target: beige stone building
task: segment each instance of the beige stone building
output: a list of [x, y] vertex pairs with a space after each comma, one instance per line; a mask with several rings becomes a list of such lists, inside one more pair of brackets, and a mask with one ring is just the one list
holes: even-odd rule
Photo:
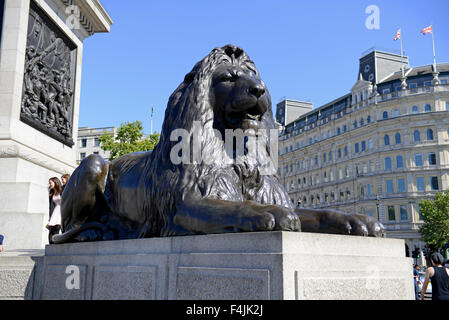
[[77, 165], [86, 157], [92, 154], [100, 154], [103, 158], [108, 160], [110, 155], [110, 151], [106, 151], [101, 148], [99, 138], [102, 134], [103, 136], [106, 132], [115, 136], [117, 132], [117, 128], [115, 127], [93, 128], [87, 127], [80, 127], [78, 130], [78, 137], [76, 145], [77, 153]]
[[422, 199], [431, 198], [439, 191], [448, 190], [449, 177], [449, 64], [439, 64], [435, 67], [430, 65], [414, 68], [408, 67], [408, 60], [405, 56], [403, 74], [399, 55], [374, 50], [360, 59], [359, 78], [349, 93], [325, 105], [305, 113], [290, 123], [283, 123], [280, 115], [286, 113], [285, 104], [279, 104], [276, 115], [277, 121], [283, 125], [279, 143], [279, 165], [278, 172], [293, 202], [307, 208], [334, 208], [351, 213], [359, 213], [375, 217], [386, 226], [388, 237], [405, 239], [409, 255], [415, 247], [423, 248], [425, 244], [420, 240], [419, 227], [422, 222], [418, 204]]

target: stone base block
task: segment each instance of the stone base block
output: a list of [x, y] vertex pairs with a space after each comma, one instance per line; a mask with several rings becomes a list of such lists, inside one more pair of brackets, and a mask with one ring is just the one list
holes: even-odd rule
[[404, 257], [404, 240], [289, 232], [263, 232], [259, 233], [239, 233], [113, 241], [51, 245], [46, 246], [40, 292], [40, 299], [187, 299], [201, 300], [216, 299], [273, 300], [314, 299], [415, 299], [412, 274], [412, 259]]

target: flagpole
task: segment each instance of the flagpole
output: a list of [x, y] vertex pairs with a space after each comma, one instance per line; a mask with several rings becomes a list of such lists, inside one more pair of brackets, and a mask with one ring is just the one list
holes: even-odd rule
[[152, 107], [150, 122], [150, 135], [153, 134], [153, 109]]
[[402, 31], [402, 27], [400, 30], [401, 34], [400, 35], [401, 51], [401, 64], [402, 78], [404, 78], [404, 74], [403, 59], [403, 52], [402, 37], [403, 33]]
[[437, 72], [436, 67], [436, 60], [435, 53], [434, 38], [434, 33], [433, 24], [431, 25], [432, 31], [432, 39], [433, 51], [434, 67], [434, 72]]

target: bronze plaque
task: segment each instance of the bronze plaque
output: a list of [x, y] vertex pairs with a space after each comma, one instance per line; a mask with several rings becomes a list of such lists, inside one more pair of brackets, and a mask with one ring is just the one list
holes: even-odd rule
[[47, 15], [43, 10], [36, 5], [34, 1], [30, 1], [30, 7], [27, 38], [23, 88], [20, 119], [32, 127], [69, 146], [73, 146], [72, 134], [75, 78], [76, 58], [77, 47]]

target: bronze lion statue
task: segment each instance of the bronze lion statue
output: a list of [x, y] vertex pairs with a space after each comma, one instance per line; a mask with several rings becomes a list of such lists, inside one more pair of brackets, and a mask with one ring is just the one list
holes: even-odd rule
[[[123, 239], [200, 234], [281, 230], [286, 231], [301, 231], [300, 214], [308, 211], [294, 208], [275, 171], [268, 175], [263, 169], [265, 165], [277, 167], [277, 150], [273, 150], [270, 140], [278, 132], [273, 118], [270, 95], [254, 64], [241, 48], [231, 45], [217, 48], [196, 64], [169, 98], [159, 143], [152, 152], [140, 152], [128, 154], [109, 162], [97, 155], [92, 155], [83, 160], [73, 173], [62, 195], [62, 234], [53, 236], [53, 243]], [[361, 220], [340, 212], [334, 212], [337, 223], [329, 233], [368, 235], [367, 225]], [[243, 130], [250, 135], [241, 140], [232, 138], [230, 143], [225, 142], [229, 130]], [[308, 231], [327, 232], [326, 225], [318, 219], [316, 224], [307, 223]], [[188, 141], [179, 149], [183, 136], [176, 133], [178, 129], [195, 134], [189, 136], [197, 142]], [[259, 153], [250, 152], [248, 146], [256, 135]], [[358, 227], [350, 226], [356, 219]], [[261, 136], [255, 132], [268, 132]]]

